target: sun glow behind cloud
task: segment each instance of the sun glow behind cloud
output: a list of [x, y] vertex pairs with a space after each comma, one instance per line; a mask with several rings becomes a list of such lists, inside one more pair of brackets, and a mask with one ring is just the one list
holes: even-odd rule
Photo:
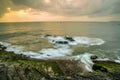
[[120, 11], [119, 7], [120, 3], [120, 0], [86, 0], [8, 0], [0, 0], [4, 3], [3, 5], [0, 3], [2, 7], [2, 9], [0, 13], [0, 21], [7, 22], [30, 21], [107, 21], [120, 20]]
[[29, 9], [25, 10], [13, 11], [9, 11], [9, 13], [6, 13], [1, 19], [1, 21], [11, 22], [15, 22], [16, 20], [16, 22], [27, 21], [50, 21], [61, 20], [65, 17], [61, 16], [59, 16], [51, 14], [47, 12], [40, 12], [42, 11], [38, 12], [31, 12], [31, 10]]
[[50, 0], [44, 0], [46, 4], [47, 3], [50, 3], [52, 1]]
[[9, 13], [6, 13], [3, 17], [2, 19], [1, 17], [1, 21], [5, 22], [3, 21], [10, 22], [22, 22], [26, 21], [24, 22], [29, 21], [110, 21], [113, 19], [110, 17], [96, 17], [82, 16], [71, 17], [67, 16], [60, 16], [53, 14], [51, 14], [47, 12], [40, 12], [42, 11], [38, 12], [34, 12], [32, 13], [30, 9], [25, 10], [13, 11], [9, 11]]

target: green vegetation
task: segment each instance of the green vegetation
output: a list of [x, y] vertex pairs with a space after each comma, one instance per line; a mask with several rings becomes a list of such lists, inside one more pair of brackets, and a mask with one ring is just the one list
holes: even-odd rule
[[49, 61], [45, 60], [18, 60], [17, 62], [21, 64], [24, 64], [38, 67], [40, 68], [40, 67], [44, 69], [45, 67], [46, 69], [51, 68], [53, 70], [54, 74], [61, 75], [63, 74], [56, 62]]
[[[50, 61], [46, 60], [41, 60], [31, 59], [23, 55], [14, 54], [13, 52], [8, 52], [0, 51], [0, 62], [5, 63], [19, 64], [28, 65], [33, 67], [38, 68], [42, 70], [44, 71], [42, 72], [49, 72], [47, 71], [52, 72], [54, 73], [52, 74], [55, 74], [57, 76], [63, 75], [63, 74], [59, 67], [55, 61], [51, 61], [50, 59]], [[51, 69], [51, 71], [49, 70], [48, 69]], [[46, 71], [43, 70], [45, 70], [46, 68]]]
[[117, 63], [110, 61], [102, 61], [100, 62], [101, 61], [97, 62], [94, 66], [103, 68], [107, 70], [108, 72], [117, 71], [115, 70], [120, 70], [120, 64], [118, 63]]

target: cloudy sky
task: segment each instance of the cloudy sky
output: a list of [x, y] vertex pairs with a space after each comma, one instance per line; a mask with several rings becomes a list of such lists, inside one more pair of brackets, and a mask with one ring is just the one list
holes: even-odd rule
[[21, 21], [19, 22], [28, 21], [120, 21], [120, 0], [0, 0], [0, 22], [12, 22]]

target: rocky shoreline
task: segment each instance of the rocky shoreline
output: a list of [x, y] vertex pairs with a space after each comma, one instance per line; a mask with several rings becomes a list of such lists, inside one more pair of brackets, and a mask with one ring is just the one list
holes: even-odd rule
[[[5, 49], [7, 48], [1, 45], [0, 46], [0, 80], [120, 80], [120, 64], [110, 61], [98, 61], [94, 60], [93, 70], [94, 70], [93, 72], [89, 72], [85, 70], [83, 64], [81, 62], [73, 60], [44, 60], [30, 59], [30, 58], [23, 55], [19, 55], [15, 54], [12, 52], [6, 52]], [[95, 58], [97, 57], [93, 57], [93, 59]]]

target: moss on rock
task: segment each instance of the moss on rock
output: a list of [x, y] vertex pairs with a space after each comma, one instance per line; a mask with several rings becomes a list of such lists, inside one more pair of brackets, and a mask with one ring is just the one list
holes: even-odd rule
[[93, 67], [93, 69], [96, 70], [94, 71], [99, 70], [103, 72], [111, 72], [115, 71], [120, 70], [120, 64], [112, 61], [99, 61], [95, 62], [95, 65]]

